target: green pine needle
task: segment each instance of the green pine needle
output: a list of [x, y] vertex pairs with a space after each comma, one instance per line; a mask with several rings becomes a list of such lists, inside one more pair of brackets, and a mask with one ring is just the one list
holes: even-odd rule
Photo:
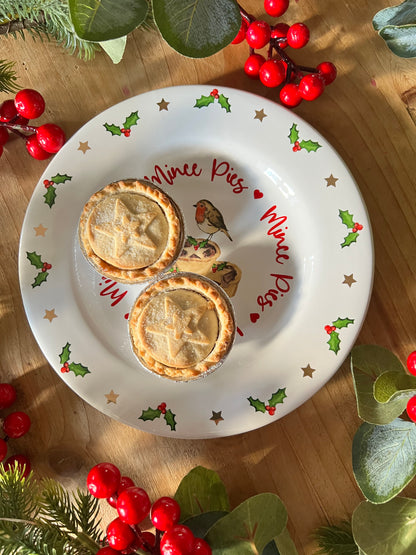
[[19, 88], [16, 82], [17, 80], [16, 74], [14, 68], [15, 63], [8, 61], [4, 60], [0, 60], [0, 92], [11, 93], [16, 92]]
[[359, 550], [357, 545], [354, 540], [351, 527], [351, 523], [348, 521], [342, 521], [339, 526], [333, 525], [319, 527], [312, 536], [320, 548], [315, 555], [359, 555]]

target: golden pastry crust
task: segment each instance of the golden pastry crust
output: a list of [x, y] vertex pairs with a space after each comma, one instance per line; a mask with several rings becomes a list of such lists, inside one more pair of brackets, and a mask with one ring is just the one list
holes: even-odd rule
[[123, 283], [136, 283], [145, 281], [155, 277], [170, 266], [181, 252], [184, 238], [182, 217], [179, 208], [169, 196], [151, 183], [143, 180], [128, 179], [112, 183], [93, 194], [85, 205], [80, 218], [78, 232], [81, 249], [87, 259], [99, 273]]
[[238, 285], [241, 279], [242, 271], [236, 264], [230, 262], [216, 261], [213, 265], [209, 272], [204, 275], [222, 287], [229, 297], [233, 297], [237, 291]]
[[130, 313], [129, 326], [130, 337], [133, 350], [138, 359], [147, 369], [160, 376], [179, 381], [193, 380], [212, 371], [218, 367], [230, 350], [235, 336], [235, 325], [233, 311], [228, 297], [216, 284], [199, 275], [188, 273], [181, 273], [167, 278], [163, 278], [150, 285], [139, 295]]

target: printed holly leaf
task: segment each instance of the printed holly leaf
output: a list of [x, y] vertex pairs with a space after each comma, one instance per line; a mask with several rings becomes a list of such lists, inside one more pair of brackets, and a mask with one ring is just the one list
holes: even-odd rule
[[227, 113], [230, 112], [231, 112], [231, 106], [229, 102], [229, 99], [222, 94], [220, 94], [218, 100], [219, 103], [221, 107], [225, 109]]
[[299, 133], [296, 124], [293, 124], [290, 130], [290, 133], [288, 137], [290, 141], [291, 144], [294, 144], [299, 138]]
[[303, 149], [307, 150], [309, 152], [314, 151], [318, 151], [316, 150], [322, 146], [317, 142], [310, 140], [303, 140], [299, 142], [299, 145], [302, 150]]
[[86, 367], [79, 363], [70, 363], [68, 367], [70, 371], [74, 372], [75, 375], [84, 377], [87, 373], [91, 373], [90, 372], [87, 367]]
[[213, 266], [219, 271], [223, 270], [227, 264], [227, 262], [223, 262], [221, 263], [220, 263], [216, 265], [214, 264]]
[[136, 125], [138, 120], [140, 119], [138, 115], [138, 114], [137, 110], [136, 112], [132, 112], [126, 119], [123, 126], [125, 130], [126, 129], [130, 129], [133, 125]]
[[358, 232], [350, 232], [344, 239], [343, 243], [341, 243], [341, 247], [343, 247], [348, 246], [357, 241], [357, 238], [359, 234]]
[[268, 403], [270, 407], [274, 407], [278, 404], [279, 404], [283, 403], [285, 398], [287, 397], [286, 392], [286, 388], [279, 388], [277, 392], [273, 393]]
[[187, 239], [190, 244], [194, 246], [197, 246], [198, 244], [196, 240], [192, 237], [191, 236], [187, 236]]
[[349, 324], [353, 324], [354, 322], [354, 320], [349, 318], [338, 318], [337, 320], [333, 322], [333, 325], [337, 328], [339, 329], [347, 327]]
[[331, 332], [330, 335], [329, 339], [327, 343], [329, 346], [329, 350], [333, 351], [336, 355], [339, 352], [340, 348], [340, 341], [341, 343], [338, 332]]
[[58, 173], [57, 175], [53, 176], [50, 180], [57, 184], [63, 183], [68, 180], [71, 180], [72, 178], [72, 177], [66, 174], [60, 174]]
[[39, 269], [41, 269], [43, 267], [43, 263], [41, 259], [41, 256], [39, 255], [34, 251], [32, 252], [26, 252], [28, 260], [29, 260], [32, 265]]
[[117, 126], [113, 124], [110, 125], [106, 123], [104, 123], [104, 126], [106, 130], [110, 132], [113, 136], [116, 135], [120, 136], [122, 135], [120, 127]]
[[208, 240], [209, 239], [206, 239], [204, 240], [199, 243], [199, 247], [204, 248], [205, 248], [206, 244], [207, 246]]
[[164, 415], [165, 420], [167, 425], [171, 428], [172, 431], [176, 430], [176, 425], [175, 416], [170, 409], [167, 409], [165, 414]]
[[202, 95], [199, 99], [196, 99], [196, 104], [193, 106], [199, 108], [205, 107], [213, 103], [215, 100], [214, 96], [208, 95], [210, 96], [206, 96]]
[[48, 275], [49, 275], [47, 271], [43, 272], [42, 270], [41, 272], [39, 272], [35, 278], [33, 283], [32, 284], [32, 288], [39, 286], [44, 282], [47, 280]]
[[147, 410], [143, 410], [141, 416], [138, 418], [145, 421], [150, 420], [154, 421], [153, 420], [160, 417], [162, 413], [159, 409], [152, 409], [150, 406]]
[[56, 188], [52, 186], [49, 186], [45, 195], [43, 195], [45, 199], [45, 203], [51, 208], [55, 203], [56, 193]]
[[352, 229], [354, 226], [354, 222], [352, 213], [351, 215], [348, 210], [339, 210], [339, 217], [340, 217], [343, 224], [347, 226], [347, 228]]
[[254, 407], [256, 412], [259, 411], [264, 413], [266, 412], [265, 403], [261, 401], [258, 399], [254, 399], [254, 398], [250, 396], [248, 399], [249, 402], [252, 407]]
[[61, 353], [59, 356], [61, 365], [63, 365], [67, 362], [69, 361], [70, 356], [71, 352], [70, 349], [70, 345], [68, 342], [63, 348]]

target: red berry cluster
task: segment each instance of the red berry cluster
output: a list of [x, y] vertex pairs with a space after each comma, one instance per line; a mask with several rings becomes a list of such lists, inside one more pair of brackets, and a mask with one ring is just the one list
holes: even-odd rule
[[336, 327], [332, 325], [332, 326], [330, 325], [326, 325], [324, 328], [327, 333], [330, 334], [333, 332], [335, 332], [337, 328]]
[[[413, 422], [416, 422], [416, 396], [412, 396], [409, 400], [407, 404], [406, 410], [409, 417]], [[407, 359], [407, 369], [412, 375], [416, 376], [416, 351], [412, 351], [414, 352], [410, 353]]]
[[48, 158], [53, 154], [59, 151], [65, 142], [65, 135], [63, 130], [59, 126], [52, 123], [47, 123], [37, 127], [29, 125], [29, 120], [38, 118], [42, 115], [45, 109], [45, 102], [42, 96], [38, 91], [31, 89], [22, 89], [16, 94], [14, 99], [9, 99], [3, 102], [0, 106], [0, 156], [2, 155], [4, 146], [9, 139], [11, 132], [25, 139], [27, 152], [34, 158], [40, 160], [44, 160]]
[[[0, 439], [0, 462], [6, 458], [8, 447], [8, 443], [9, 439], [16, 439], [21, 437], [29, 431], [31, 425], [31, 421], [28, 415], [24, 412], [20, 411], [9, 413], [2, 421], [2, 426], [5, 437]], [[0, 383], [0, 410], [6, 409], [12, 406], [16, 400], [16, 390], [11, 384], [5, 383]], [[25, 456], [20, 454], [9, 456], [2, 464], [6, 471], [14, 467], [16, 463], [22, 471], [24, 470], [23, 476], [27, 476], [30, 471], [30, 464], [29, 459]]]
[[[108, 524], [106, 532], [106, 544], [98, 551], [96, 555], [130, 555], [139, 550], [152, 555], [212, 555], [211, 549], [205, 540], [195, 537], [189, 527], [179, 524], [180, 514], [180, 507], [176, 500], [170, 497], [161, 497], [152, 504], [146, 491], [135, 485], [132, 479], [127, 476], [122, 476], [119, 469], [113, 464], [104, 462], [96, 465], [89, 472], [87, 478], [87, 488], [94, 497], [107, 500], [109, 504], [117, 510], [118, 516]], [[139, 526], [149, 514], [156, 533], [143, 530]]]
[[[335, 80], [337, 73], [335, 65], [330, 62], [322, 62], [315, 68], [308, 67], [296, 64], [284, 50], [288, 47], [295, 49], [303, 48], [309, 42], [310, 34], [309, 29], [304, 23], [298, 22], [291, 25], [281, 22], [271, 25], [265, 21], [257, 19], [240, 7], [242, 22], [240, 29], [231, 44], [237, 44], [246, 41], [250, 48], [250, 53], [244, 65], [244, 71], [250, 78], [258, 79], [267, 87], [273, 88], [281, 86], [279, 95], [281, 103], [289, 107], [298, 106], [302, 100], [312, 101], [319, 97], [327, 86]], [[272, 17], [279, 17], [285, 13], [289, 5], [289, 0], [264, 0], [264, 8], [267, 14]], [[267, 57], [255, 51], [268, 46]]]

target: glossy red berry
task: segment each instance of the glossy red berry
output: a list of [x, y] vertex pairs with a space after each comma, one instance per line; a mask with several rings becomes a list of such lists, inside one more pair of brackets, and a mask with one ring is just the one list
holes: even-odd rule
[[410, 353], [407, 358], [407, 368], [408, 370], [411, 374], [416, 376], [416, 351], [414, 351]]
[[111, 463], [103, 462], [92, 467], [87, 476], [87, 487], [92, 496], [99, 498], [108, 498], [116, 492], [119, 486], [121, 477], [119, 469]]
[[3, 152], [4, 148], [3, 150], [3, 146], [0, 145], [0, 158], [2, 156]]
[[8, 122], [12, 119], [17, 115], [17, 111], [14, 102], [14, 100], [10, 99], [3, 102], [0, 107], [0, 121], [7, 122]]
[[289, 25], [285, 23], [277, 23], [272, 29], [271, 34], [271, 38], [274, 39], [286, 39], [286, 40], [279, 40], [278, 42], [278, 46], [282, 48], [286, 48], [288, 45], [287, 41], [287, 33], [289, 29]]
[[13, 438], [17, 438], [21, 437], [26, 434], [29, 430], [31, 425], [31, 421], [28, 415], [24, 412], [20, 411], [15, 412], [11, 413], [4, 419], [3, 424], [3, 428], [4, 432], [8, 437]]
[[289, 0], [264, 0], [264, 9], [266, 13], [272, 17], [278, 17], [282, 15], [287, 11], [289, 4]]
[[328, 85], [332, 83], [335, 79], [337, 75], [337, 70], [335, 65], [330, 62], [321, 62], [317, 67], [318, 74], [319, 74], [325, 85]]
[[286, 83], [282, 88], [279, 94], [281, 102], [285, 105], [289, 107], [294, 107], [298, 106], [301, 102], [302, 98], [299, 91], [298, 85], [294, 83]]
[[135, 485], [132, 479], [126, 476], [122, 476], [119, 485], [115, 494], [107, 498], [107, 502], [114, 508], [116, 508], [118, 496], [126, 489]]
[[110, 522], [107, 528], [107, 540], [111, 548], [112, 548], [118, 551], [122, 551], [128, 548], [134, 541], [136, 537], [131, 527], [127, 524], [123, 522], [119, 517]]
[[259, 54], [251, 54], [247, 59], [244, 66], [244, 70], [247, 75], [251, 78], [255, 79], [259, 77], [259, 72], [261, 67], [266, 61], [265, 57]]
[[141, 533], [141, 535], [142, 539], [145, 546], [147, 545], [152, 548], [153, 547], [154, 547], [156, 543], [156, 538], [154, 533], [147, 531], [145, 531]]
[[0, 438], [0, 462], [3, 461], [7, 454], [7, 450], [8, 448], [7, 443], [4, 439]]
[[321, 78], [316, 74], [311, 74], [303, 76], [299, 84], [299, 92], [302, 98], [309, 101], [315, 100], [317, 98], [324, 92], [325, 86]]
[[412, 396], [409, 400], [406, 407], [406, 410], [409, 417], [413, 422], [416, 422], [416, 396]]
[[6, 144], [9, 139], [9, 133], [5, 127], [0, 126], [0, 146], [2, 146]]
[[8, 408], [15, 402], [16, 398], [16, 390], [11, 384], [7, 383], [0, 383], [0, 410]]
[[35, 133], [31, 135], [26, 138], [26, 148], [29, 154], [34, 158], [38, 160], [44, 160], [50, 158], [51, 154], [45, 151], [39, 144]]
[[285, 68], [281, 60], [273, 59], [266, 61], [261, 67], [259, 73], [259, 77], [262, 84], [266, 86], [271, 88], [279, 86], [283, 82], [285, 78]]
[[191, 555], [195, 539], [191, 530], [187, 527], [183, 525], [176, 525], [171, 528], [162, 536], [160, 544], [160, 555]]
[[14, 102], [17, 112], [27, 119], [35, 119], [39, 117], [44, 112], [45, 106], [45, 102], [42, 96], [38, 91], [31, 89], [22, 89], [16, 94]]
[[96, 552], [96, 555], [119, 555], [119, 552], [111, 547], [107, 546], [100, 549]]
[[13, 470], [17, 466], [20, 472], [23, 472], [22, 477], [25, 478], [28, 476], [31, 470], [31, 465], [29, 460], [26, 456], [21, 454], [16, 454], [18, 455], [13, 455], [8, 458], [3, 464], [3, 466], [5, 471]]
[[298, 49], [304, 47], [308, 43], [310, 36], [309, 28], [305, 24], [301, 23], [295, 23], [289, 27], [287, 34], [287, 39], [288, 45], [293, 48]]
[[241, 25], [239, 30], [236, 36], [231, 43], [232, 44], [238, 44], [242, 42], [245, 38], [247, 29], [248, 29], [248, 25], [247, 21], [243, 18], [242, 17]]
[[246, 32], [246, 40], [249, 45], [250, 46], [255, 49], [261, 49], [269, 43], [271, 36], [271, 30], [270, 26], [267, 22], [260, 20], [254, 20], [249, 26]]
[[144, 520], [144, 519], [149, 513], [151, 507], [151, 503], [148, 494], [141, 487], [133, 486], [123, 490], [118, 497], [116, 506], [120, 519], [125, 523], [133, 525], [138, 524]]
[[56, 125], [51, 123], [47, 123], [38, 127], [36, 131], [36, 136], [39, 143], [44, 150], [52, 154], [58, 152], [65, 142], [65, 136], [64, 132], [60, 127]]
[[195, 538], [194, 544], [192, 550], [192, 555], [212, 555], [212, 551], [210, 546], [209, 545], [204, 539], [200, 538]]
[[175, 499], [168, 497], [161, 497], [152, 504], [150, 515], [152, 522], [156, 529], [164, 532], [179, 522], [180, 514], [180, 507], [178, 503]]

